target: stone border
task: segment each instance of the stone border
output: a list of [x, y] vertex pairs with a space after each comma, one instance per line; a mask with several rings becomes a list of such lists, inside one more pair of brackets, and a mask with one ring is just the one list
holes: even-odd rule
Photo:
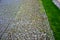
[[57, 1], [59, 0], [53, 0], [53, 2], [60, 10], [60, 2]]

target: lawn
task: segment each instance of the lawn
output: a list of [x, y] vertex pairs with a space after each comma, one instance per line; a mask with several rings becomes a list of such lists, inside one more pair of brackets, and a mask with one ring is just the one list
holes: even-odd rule
[[42, 0], [43, 5], [45, 9], [46, 13], [48, 17], [49, 22], [54, 34], [55, 40], [60, 40], [60, 9], [57, 8], [52, 2], [52, 0]]

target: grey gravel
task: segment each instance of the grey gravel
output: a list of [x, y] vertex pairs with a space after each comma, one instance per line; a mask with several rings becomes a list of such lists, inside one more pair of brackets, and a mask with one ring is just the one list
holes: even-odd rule
[[[45, 12], [43, 6], [41, 2], [40, 7], [38, 1], [39, 0], [9, 0], [11, 1], [7, 0], [6, 1], [2, 0], [0, 4], [0, 16], [1, 14], [0, 19], [0, 40], [54, 40], [54, 38], [52, 30], [50, 28], [48, 20]], [[41, 8], [42, 8], [42, 9], [41, 10]], [[43, 11], [42, 12], [42, 10], [43, 10]]]

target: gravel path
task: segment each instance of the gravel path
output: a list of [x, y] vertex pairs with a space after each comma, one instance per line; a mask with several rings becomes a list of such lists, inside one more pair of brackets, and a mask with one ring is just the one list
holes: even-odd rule
[[[0, 17], [1, 22], [0, 25], [2, 25], [2, 26], [0, 26], [0, 38], [1, 40], [54, 40], [53, 33], [52, 33], [52, 30], [51, 30], [48, 22], [46, 14], [45, 14], [45, 11], [41, 9], [44, 9], [41, 2], [41, 5], [39, 5], [37, 0], [18, 0], [18, 1], [16, 0], [15, 1], [12, 1], [12, 3], [10, 3], [7, 1], [7, 3], [6, 2], [5, 3], [2, 1], [4, 3], [0, 4], [0, 14], [1, 16]], [[1, 6], [1, 5], [3, 5]], [[5, 20], [5, 19], [7, 19]], [[6, 22], [6, 21], [8, 21]], [[2, 22], [4, 22], [2, 23]], [[3, 23], [5, 23], [3, 24]], [[3, 26], [3, 28], [2, 27]], [[8, 4], [7, 3], [8, 3]], [[3, 19], [2, 19], [3, 18]], [[2, 20], [3, 20], [3, 21]], [[5, 24], [6, 24], [6, 25]], [[5, 26], [4, 25], [5, 25]], [[2, 30], [3, 30], [3, 31]]]

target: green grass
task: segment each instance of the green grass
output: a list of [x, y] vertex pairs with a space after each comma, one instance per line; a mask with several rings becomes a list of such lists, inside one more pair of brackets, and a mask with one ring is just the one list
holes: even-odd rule
[[60, 40], [60, 11], [52, 2], [52, 0], [42, 0], [44, 8], [45, 8], [46, 13], [48, 17], [49, 22], [54, 34], [55, 40]]

